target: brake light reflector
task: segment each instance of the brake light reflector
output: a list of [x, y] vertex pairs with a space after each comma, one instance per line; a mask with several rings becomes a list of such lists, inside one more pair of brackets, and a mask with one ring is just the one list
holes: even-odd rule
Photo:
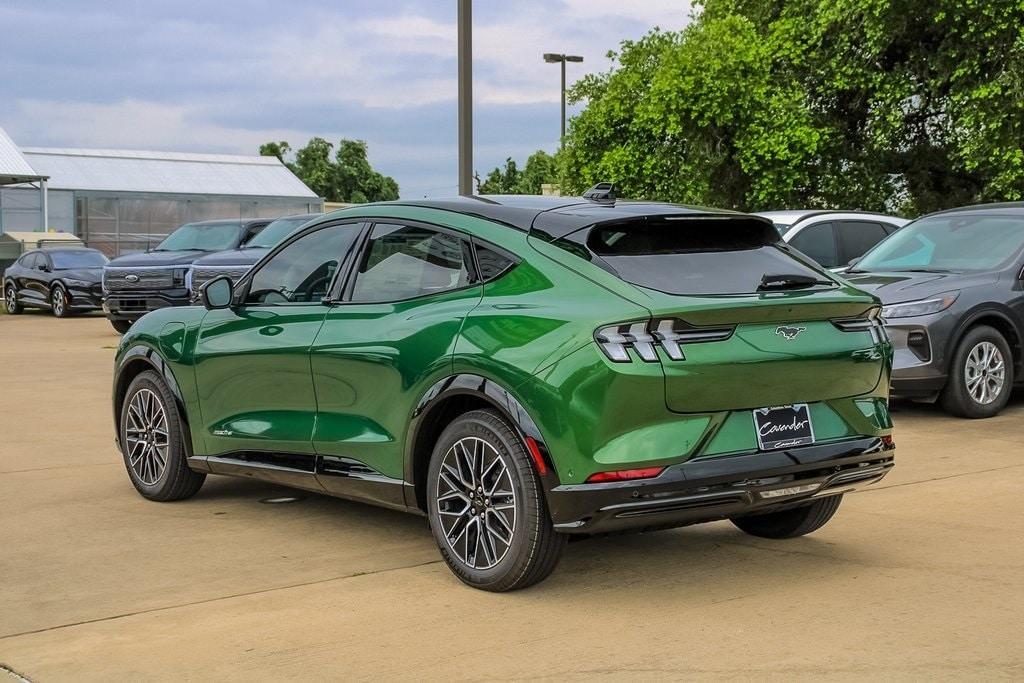
[[586, 479], [586, 483], [602, 483], [652, 478], [659, 476], [664, 471], [665, 467], [649, 467], [643, 468], [595, 473]]
[[525, 439], [528, 451], [537, 469], [539, 475], [546, 475], [548, 470], [547, 465], [543, 456], [535, 439], [528, 436]]

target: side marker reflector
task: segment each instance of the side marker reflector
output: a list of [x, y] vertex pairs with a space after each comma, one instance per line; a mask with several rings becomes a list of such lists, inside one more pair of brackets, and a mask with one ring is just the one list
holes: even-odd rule
[[663, 467], [650, 467], [644, 468], [604, 472], [596, 473], [587, 478], [586, 483], [602, 483], [623, 481], [652, 478], [659, 476], [665, 468]]
[[539, 449], [537, 442], [531, 437], [527, 436], [525, 439], [527, 448], [539, 474], [544, 477], [548, 472], [548, 468], [544, 458]]

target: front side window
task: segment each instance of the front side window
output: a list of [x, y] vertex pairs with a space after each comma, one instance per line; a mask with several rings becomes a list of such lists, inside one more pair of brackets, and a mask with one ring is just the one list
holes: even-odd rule
[[253, 276], [245, 302], [252, 304], [319, 303], [327, 294], [339, 266], [354, 242], [359, 230], [359, 224], [343, 224], [324, 228], [302, 236], [271, 257]]
[[820, 223], [804, 228], [788, 242], [791, 246], [825, 267], [833, 267], [838, 265], [838, 261], [833, 227], [831, 223]]
[[211, 251], [220, 251], [233, 248], [238, 240], [241, 228], [241, 224], [237, 222], [213, 224], [185, 224], [167, 236], [153, 251], [184, 251], [188, 250]]
[[1024, 216], [965, 215], [956, 213], [921, 219], [899, 230], [871, 250], [856, 266], [856, 270], [881, 272], [906, 270], [947, 271], [976, 271], [997, 269], [1018, 255], [1024, 245]]
[[423, 227], [392, 224], [376, 224], [371, 235], [371, 240], [356, 277], [352, 298], [353, 302], [387, 302], [404, 300], [463, 287], [471, 283], [464, 244], [460, 238]]

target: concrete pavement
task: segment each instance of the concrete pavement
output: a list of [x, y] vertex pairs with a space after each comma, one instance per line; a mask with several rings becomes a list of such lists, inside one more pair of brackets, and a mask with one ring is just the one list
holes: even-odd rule
[[[202, 491], [188, 502], [157, 504], [136, 495], [113, 443], [109, 395], [116, 334], [100, 316], [58, 320], [38, 312], [0, 319], [0, 663], [32, 680], [342, 678], [352, 679], [609, 678], [969, 678], [1024, 678], [1024, 544], [1024, 396], [998, 418], [976, 422], [951, 419], [932, 407], [902, 407], [897, 413], [897, 468], [878, 488], [848, 496], [834, 521], [810, 537], [775, 543], [746, 536], [727, 523], [572, 543], [552, 578], [532, 590], [497, 596], [465, 588], [444, 567], [422, 518], [244, 480], [209, 477]], [[272, 505], [261, 500], [295, 494], [297, 502]]]

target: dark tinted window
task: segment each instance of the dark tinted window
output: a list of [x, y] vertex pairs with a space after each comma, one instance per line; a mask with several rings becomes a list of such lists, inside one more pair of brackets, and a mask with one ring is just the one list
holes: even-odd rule
[[755, 292], [765, 275], [801, 275], [820, 278], [819, 274], [780, 249], [778, 233], [771, 224], [745, 219], [690, 219], [679, 221], [635, 222], [618, 226], [592, 228], [587, 241], [588, 247], [624, 281], [672, 294], [735, 294]]
[[29, 253], [22, 256], [19, 260], [19, 265], [26, 268], [33, 268], [36, 263], [36, 253]]
[[483, 245], [477, 244], [476, 247], [477, 259], [480, 270], [480, 276], [483, 281], [488, 281], [497, 277], [514, 265], [514, 261], [510, 258], [501, 254], [494, 250]]
[[328, 227], [305, 235], [290, 244], [273, 256], [254, 275], [247, 298], [247, 303], [303, 303], [318, 302], [327, 294], [335, 273], [358, 234], [359, 225], [346, 224]]
[[843, 246], [843, 252], [842, 263], [846, 263], [851, 259], [861, 256], [888, 235], [882, 224], [872, 222], [860, 221], [839, 221], [840, 240]]
[[101, 267], [109, 261], [102, 253], [95, 251], [85, 249], [78, 251], [68, 251], [52, 252], [50, 256], [56, 269], [97, 268]]
[[376, 224], [373, 229], [369, 246], [355, 280], [352, 300], [359, 302], [375, 302], [398, 301], [459, 288], [470, 284], [463, 241], [457, 237], [421, 227], [392, 224]]
[[789, 240], [789, 244], [825, 267], [833, 267], [838, 265], [838, 260], [834, 232], [832, 223], [820, 223], [802, 229], [796, 236]]

